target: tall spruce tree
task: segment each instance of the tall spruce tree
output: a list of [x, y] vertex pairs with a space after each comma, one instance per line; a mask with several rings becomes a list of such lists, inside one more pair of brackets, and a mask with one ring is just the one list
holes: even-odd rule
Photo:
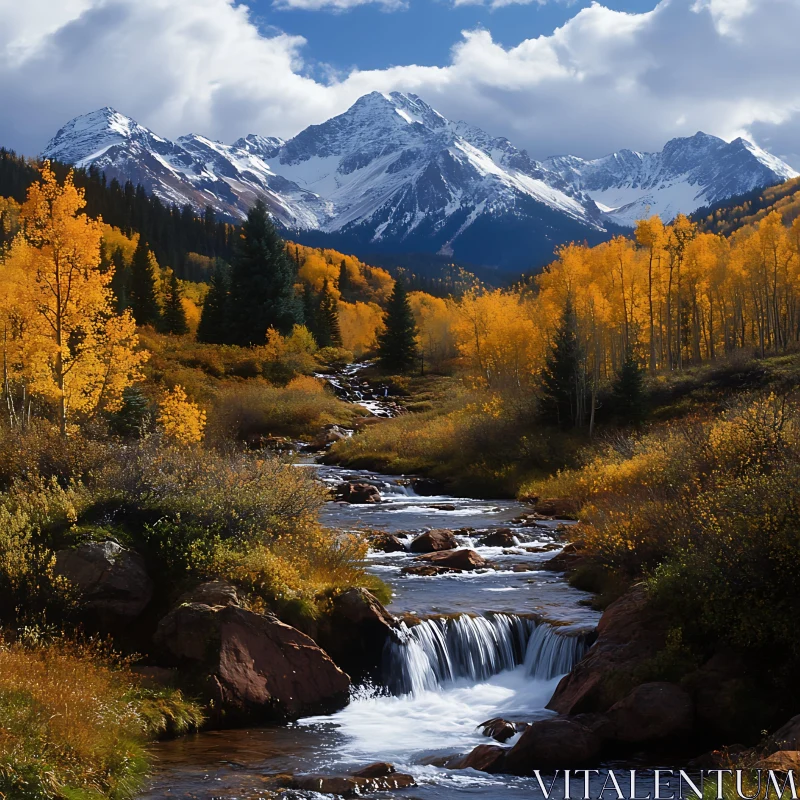
[[129, 267], [126, 262], [122, 249], [118, 246], [111, 255], [111, 264], [114, 268], [114, 272], [111, 280], [111, 288], [114, 294], [115, 298], [117, 312], [121, 313], [129, 307], [129, 300], [131, 276]]
[[418, 356], [416, 339], [417, 329], [403, 281], [399, 279], [395, 283], [393, 291], [389, 299], [384, 319], [385, 329], [379, 336], [379, 360], [382, 368], [388, 371], [405, 372], [413, 366]]
[[338, 281], [338, 287], [341, 299], [345, 301], [350, 301], [353, 288], [351, 279], [348, 272], [345, 260], [342, 259], [340, 266]]
[[305, 327], [310, 331], [318, 345], [319, 343], [317, 328], [317, 315], [318, 303], [312, 288], [309, 283], [304, 282], [302, 287], [301, 296], [301, 300], [304, 322]]
[[320, 294], [316, 317], [317, 322], [314, 332], [319, 347], [342, 347], [342, 339], [338, 313], [338, 303], [330, 289], [329, 282], [325, 278], [322, 290]]
[[562, 428], [578, 427], [582, 424], [586, 401], [581, 349], [578, 341], [577, 330], [577, 321], [571, 299], [568, 295], [565, 305], [562, 318], [545, 365], [542, 378], [542, 396], [540, 410], [543, 419]]
[[161, 316], [159, 306], [156, 298], [155, 279], [151, 262], [150, 250], [141, 234], [131, 262], [130, 273], [129, 305], [134, 318], [138, 325], [158, 325]]
[[212, 344], [220, 344], [227, 343], [229, 338], [228, 333], [229, 318], [228, 313], [229, 302], [227, 277], [222, 266], [218, 262], [211, 276], [209, 289], [203, 305], [197, 331], [197, 341]]
[[612, 403], [615, 414], [621, 422], [637, 426], [643, 422], [646, 415], [646, 407], [643, 369], [632, 348], [628, 347], [626, 357], [612, 384]]
[[274, 225], [263, 202], [259, 200], [250, 210], [242, 228], [241, 240], [232, 265], [229, 299], [231, 342], [244, 346], [264, 343], [269, 328], [274, 328], [284, 335], [289, 333], [294, 325], [303, 322], [302, 304], [295, 294], [296, 267]]
[[185, 311], [182, 301], [182, 295], [177, 277], [173, 271], [166, 292], [164, 312], [162, 318], [162, 327], [165, 332], [175, 335], [185, 335], [189, 330]]

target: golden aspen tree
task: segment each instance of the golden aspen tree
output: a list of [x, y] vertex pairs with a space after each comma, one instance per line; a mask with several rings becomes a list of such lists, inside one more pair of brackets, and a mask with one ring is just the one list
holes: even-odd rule
[[103, 231], [101, 222], [90, 220], [82, 211], [85, 205], [83, 191], [75, 187], [70, 173], [61, 186], [46, 161], [41, 170], [41, 181], [32, 185], [20, 212], [21, 231], [13, 242], [6, 264], [9, 273], [19, 281], [17, 295], [18, 310], [23, 320], [20, 330], [25, 354], [24, 368], [32, 390], [57, 405], [59, 430], [66, 435], [69, 416], [74, 413], [92, 414], [101, 409], [113, 410], [119, 406], [123, 389], [142, 377], [141, 367], [148, 354], [140, 350], [133, 320], [127, 312], [121, 315], [113, 314], [112, 270], [100, 271], [100, 248]]
[[654, 215], [646, 220], [640, 220], [637, 224], [635, 230], [635, 238], [640, 247], [646, 249], [648, 260], [648, 288], [649, 342], [649, 369], [652, 375], [657, 369], [653, 291], [654, 285], [654, 270], [660, 273], [661, 257], [663, 251], [664, 235], [664, 225], [659, 216]]
[[176, 385], [164, 398], [159, 405], [157, 421], [162, 430], [165, 437], [180, 444], [192, 444], [202, 441], [206, 424], [206, 413], [195, 403], [189, 400], [182, 386]]

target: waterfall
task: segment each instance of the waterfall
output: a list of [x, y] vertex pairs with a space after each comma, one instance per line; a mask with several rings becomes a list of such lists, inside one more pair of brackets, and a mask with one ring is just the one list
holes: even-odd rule
[[549, 679], [569, 671], [587, 649], [587, 636], [559, 633], [555, 627], [511, 614], [497, 613], [485, 616], [462, 615], [450, 618], [430, 618], [410, 627], [403, 624], [399, 630], [397, 639], [388, 641], [384, 654], [384, 683], [394, 695], [415, 694], [425, 690], [432, 690], [448, 682], [461, 678], [477, 682], [524, 664], [526, 673], [537, 679]]

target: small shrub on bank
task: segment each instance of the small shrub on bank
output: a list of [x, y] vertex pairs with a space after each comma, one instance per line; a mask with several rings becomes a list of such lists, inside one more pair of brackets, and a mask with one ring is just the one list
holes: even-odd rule
[[222, 387], [213, 401], [210, 413], [210, 437], [215, 441], [232, 438], [238, 441], [255, 443], [261, 438], [271, 435], [297, 437], [315, 435], [326, 424], [351, 425], [360, 414], [359, 409], [336, 398], [318, 379], [308, 376], [293, 378], [286, 387], [276, 387], [261, 379]]

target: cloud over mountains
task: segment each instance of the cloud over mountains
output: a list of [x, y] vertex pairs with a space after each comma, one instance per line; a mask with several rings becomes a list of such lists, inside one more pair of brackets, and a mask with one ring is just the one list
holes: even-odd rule
[[491, 126], [540, 157], [568, 151], [591, 157], [625, 146], [652, 150], [667, 138], [703, 130], [729, 139], [744, 134], [797, 167], [800, 163], [800, 55], [795, 32], [800, 29], [800, 3], [796, 0], [663, 0], [650, 11], [632, 15], [595, 4], [583, 9], [552, 34], [524, 40], [509, 49], [495, 42], [489, 30], [466, 31], [452, 49], [449, 63], [438, 66], [402, 65], [367, 71], [354, 70], [327, 83], [310, 76], [303, 61], [308, 46], [302, 37], [258, 29], [247, 7], [228, 0], [30, 0], [26, 5], [5, 0], [0, 38], [0, 143], [33, 155], [63, 120], [105, 104], [122, 106], [142, 122], [171, 136], [193, 129], [229, 141], [249, 132], [288, 137], [343, 110], [368, 91], [413, 91], [425, 97], [450, 118]]

